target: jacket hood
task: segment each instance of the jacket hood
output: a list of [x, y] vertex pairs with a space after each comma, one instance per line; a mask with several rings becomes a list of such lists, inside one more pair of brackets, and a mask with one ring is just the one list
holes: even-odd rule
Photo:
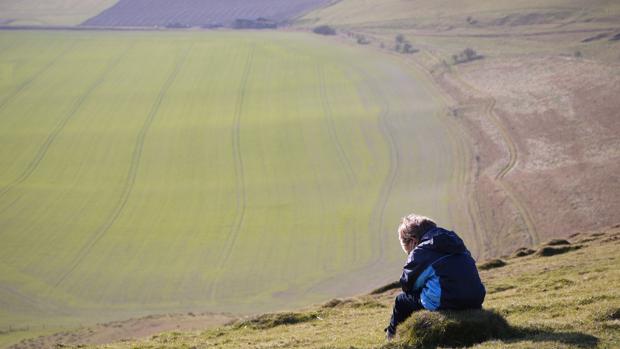
[[450, 254], [463, 253], [468, 251], [460, 237], [455, 232], [438, 227], [436, 227], [428, 231], [422, 236], [421, 241], [416, 248], [420, 248], [434, 251], [446, 254]]

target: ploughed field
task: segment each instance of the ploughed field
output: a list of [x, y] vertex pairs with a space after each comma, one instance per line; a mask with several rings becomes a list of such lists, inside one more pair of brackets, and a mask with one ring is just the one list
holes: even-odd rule
[[[380, 54], [332, 44], [314, 36], [294, 33], [160, 32], [0, 32], [0, 325], [2, 342], [56, 328], [155, 313], [189, 311], [224, 311], [248, 313], [296, 307], [338, 296], [359, 294], [396, 277], [404, 257], [393, 233], [400, 217], [412, 210], [432, 216], [450, 229], [452, 223], [465, 228], [453, 208], [459, 200], [463, 167], [439, 105], [422, 80], [397, 61]], [[475, 239], [463, 228], [464, 238], [476, 254]]]
[[271, 21], [280, 22], [302, 15], [312, 9], [328, 4], [331, 0], [254, 0], [249, 2], [245, 0], [178, 0], [174, 1], [158, 0], [120, 0], [113, 6], [105, 10], [96, 16], [85, 21], [82, 25], [91, 26], [112, 26], [135, 27], [170, 26], [202, 26], [206, 27], [219, 26], [230, 26], [237, 19], [253, 20], [263, 18]]

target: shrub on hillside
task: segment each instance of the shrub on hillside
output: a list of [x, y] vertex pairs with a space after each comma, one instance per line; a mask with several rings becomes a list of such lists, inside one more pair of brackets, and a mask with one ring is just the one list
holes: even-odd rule
[[407, 54], [411, 53], [415, 53], [419, 51], [418, 49], [414, 48], [410, 42], [401, 34], [398, 34], [395, 38], [395, 42], [394, 51]]
[[268, 19], [262, 17], [255, 19], [244, 19], [240, 18], [235, 20], [232, 25], [234, 29], [273, 29], [277, 28], [277, 23]]
[[474, 49], [470, 48], [467, 48], [457, 54], [453, 54], [452, 59], [454, 64], [458, 64], [472, 61], [474, 60], [483, 58], [483, 56], [477, 53]]
[[366, 45], [370, 43], [370, 40], [363, 35], [359, 34], [356, 37], [356, 42], [361, 45]]
[[327, 25], [322, 25], [315, 27], [313, 30], [314, 33], [322, 35], [334, 35], [336, 34], [336, 30], [332, 27]]
[[447, 311], [435, 312], [423, 311], [416, 313], [399, 327], [399, 333], [404, 342], [406, 348], [434, 348], [438, 346], [457, 347], [469, 346], [492, 339], [505, 338], [512, 335], [513, 330], [502, 316], [493, 311], [483, 310], [468, 310], [464, 311]]

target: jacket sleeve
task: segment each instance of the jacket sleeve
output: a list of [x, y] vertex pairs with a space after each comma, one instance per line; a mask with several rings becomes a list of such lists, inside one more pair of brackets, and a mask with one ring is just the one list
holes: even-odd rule
[[424, 251], [425, 250], [419, 248], [415, 248], [410, 254], [407, 260], [407, 262], [403, 269], [403, 272], [400, 281], [401, 287], [404, 292], [410, 292], [415, 291], [414, 286], [417, 279], [419, 277], [429, 264], [428, 252]]

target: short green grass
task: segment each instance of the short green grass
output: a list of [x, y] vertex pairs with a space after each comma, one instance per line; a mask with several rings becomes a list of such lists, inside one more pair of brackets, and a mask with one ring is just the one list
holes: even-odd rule
[[[399, 330], [399, 335], [393, 343], [386, 343], [382, 331], [390, 317], [392, 302], [398, 290], [355, 298], [331, 301], [322, 306], [311, 307], [295, 313], [297, 323], [273, 322], [259, 328], [238, 323], [223, 327], [190, 333], [173, 332], [156, 335], [141, 341], [105, 345], [101, 348], [268, 348], [433, 348], [438, 345], [447, 347], [471, 345], [477, 348], [577, 348], [590, 347], [617, 348], [620, 344], [620, 296], [617, 291], [620, 285], [620, 228], [614, 228], [586, 243], [580, 244], [577, 240], [592, 237], [586, 233], [571, 242], [582, 245], [581, 249], [547, 257], [535, 255], [507, 259], [507, 266], [480, 272], [487, 289], [487, 297], [484, 304], [484, 312], [475, 311], [443, 313], [416, 312]], [[263, 315], [266, 320], [278, 319], [279, 314]]]
[[0, 318], [0, 329], [26, 328], [33, 333], [54, 327], [133, 317], [151, 313], [200, 310], [251, 313], [299, 306], [327, 299], [367, 291], [391, 278], [390, 270], [397, 274], [402, 253], [393, 241], [395, 227], [401, 216], [413, 210], [433, 216], [446, 227], [461, 226], [453, 206], [460, 194], [458, 155], [446, 129], [442, 110], [426, 84], [398, 62], [380, 54], [335, 45], [313, 35], [295, 33], [213, 32], [24, 32], [0, 32], [2, 74], [0, 82]]

